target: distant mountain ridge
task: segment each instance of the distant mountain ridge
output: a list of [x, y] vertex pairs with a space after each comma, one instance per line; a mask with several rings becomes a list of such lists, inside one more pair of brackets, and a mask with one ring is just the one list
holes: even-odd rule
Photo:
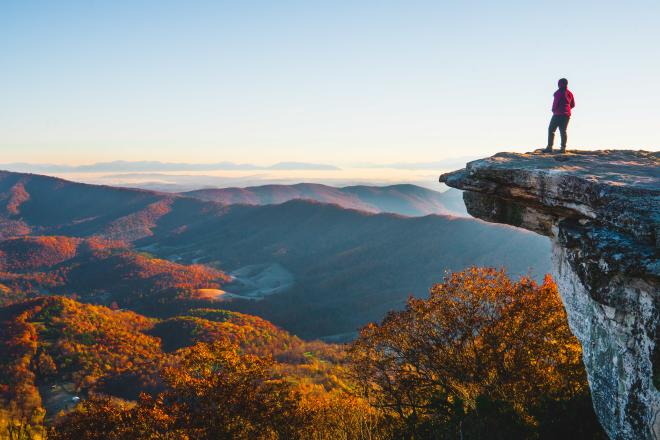
[[79, 172], [116, 172], [157, 171], [202, 171], [225, 170], [338, 170], [339, 168], [333, 165], [301, 162], [281, 162], [268, 166], [264, 166], [245, 163], [236, 163], [227, 161], [214, 163], [180, 163], [153, 161], [119, 161], [103, 162], [85, 165], [15, 163], [0, 164], [0, 169], [5, 169], [16, 172], [58, 173]]
[[[24, 162], [0, 163], [0, 170], [6, 170], [16, 172], [49, 173], [90, 172], [177, 171], [245, 170], [339, 170], [340, 167], [330, 164], [314, 163], [291, 161], [284, 161], [268, 166], [226, 161], [207, 163], [194, 163], [151, 161], [133, 161], [118, 160], [81, 165], [75, 165], [44, 163], [28, 163]], [[358, 163], [346, 165], [350, 168], [385, 168], [409, 170], [431, 170], [435, 171], [456, 168], [478, 157], [458, 157], [432, 162]]]
[[[40, 175], [0, 172], [0, 240], [24, 236], [50, 236], [119, 241], [138, 251], [147, 251], [158, 259], [146, 261], [127, 254], [92, 261], [95, 272], [111, 275], [118, 264], [150, 273], [158, 267], [170, 267], [156, 260], [164, 259], [184, 265], [199, 264], [228, 273], [257, 265], [282, 267], [292, 277], [291, 287], [260, 301], [235, 299], [225, 302], [210, 297], [203, 307], [220, 307], [261, 316], [303, 337], [310, 338], [349, 334], [370, 321], [381, 319], [387, 311], [400, 307], [409, 294], [424, 296], [431, 285], [442, 278], [445, 270], [459, 270], [471, 265], [506, 267], [513, 276], [531, 272], [537, 279], [549, 269], [549, 243], [544, 238], [509, 227], [489, 224], [474, 219], [435, 215], [416, 217], [372, 213], [309, 200], [290, 200], [286, 203], [260, 206], [228, 205], [187, 196], [116, 187], [82, 184]], [[37, 248], [47, 251], [47, 260], [26, 260], [26, 270], [66, 260], [74, 252], [62, 247], [66, 239], [42, 239], [37, 242], [10, 242], [3, 246], [5, 254], [32, 256]], [[91, 290], [101, 287], [93, 280], [83, 281], [72, 271], [57, 292], [68, 293], [67, 286], [75, 287], [81, 298], [93, 297]], [[164, 303], [156, 303], [149, 313], [159, 316], [163, 311], [185, 307], [176, 297], [168, 297]], [[132, 303], [111, 290], [101, 303], [116, 300], [120, 306]], [[372, 195], [372, 188], [355, 187], [353, 196], [363, 201]], [[188, 273], [191, 269], [171, 266], [165, 273]], [[275, 277], [266, 284], [276, 291], [279, 280]], [[234, 286], [230, 283], [221, 287], [231, 293]], [[186, 290], [180, 297], [191, 298]], [[131, 287], [121, 288], [130, 295]], [[22, 269], [12, 264], [11, 271]]]
[[260, 205], [278, 204], [297, 199], [310, 200], [326, 203], [336, 204], [344, 208], [361, 210], [366, 212], [379, 213], [387, 212], [410, 216], [419, 216], [432, 214], [449, 215], [466, 215], [465, 211], [450, 209], [447, 205], [454, 207], [453, 198], [455, 194], [442, 193], [411, 184], [404, 184], [385, 186], [351, 186], [339, 188], [320, 184], [306, 183], [291, 185], [266, 185], [243, 188], [234, 187], [230, 188], [202, 189], [181, 193], [184, 195], [228, 205], [235, 204]]

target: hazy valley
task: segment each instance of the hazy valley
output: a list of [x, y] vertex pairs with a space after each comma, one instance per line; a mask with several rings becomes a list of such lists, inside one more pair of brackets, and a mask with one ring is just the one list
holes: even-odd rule
[[[86, 411], [102, 411], [94, 418], [121, 417], [137, 410], [152, 428], [168, 433], [174, 427], [156, 424], [151, 398], [179, 400], [192, 390], [175, 384], [200, 366], [221, 362], [237, 379], [250, 381], [249, 390], [227, 384], [212, 389], [205, 379], [197, 393], [209, 393], [206, 399], [236, 399], [237, 410], [211, 426], [246, 416], [244, 406], [277, 398], [286, 400], [268, 407], [277, 412], [278, 405], [295, 405], [285, 425], [272, 425], [274, 432], [287, 425], [293, 432], [279, 436], [307, 439], [311, 425], [325, 435], [355, 432], [357, 424], [372, 423], [383, 439], [402, 428], [356, 391], [361, 380], [355, 371], [369, 371], [375, 361], [360, 364], [368, 350], [359, 344], [380, 344], [370, 322], [381, 322], [385, 333], [396, 309], [404, 317], [418, 298], [429, 298], [429, 290], [459, 273], [476, 296], [489, 291], [478, 286], [487, 281], [504, 283], [501, 299], [517, 290], [548, 292], [553, 304], [533, 314], [564, 317], [552, 280], [543, 277], [549, 268], [549, 241], [538, 235], [469, 218], [461, 210], [462, 199], [460, 191], [436, 192], [412, 185], [342, 187], [308, 184], [198, 190], [181, 194], [83, 184], [40, 175], [0, 172], [0, 321], [3, 328], [0, 388], [6, 404], [0, 414], [0, 429], [11, 430], [12, 423], [38, 436], [55, 422], [54, 438], [75, 438], [90, 429]], [[592, 430], [595, 422], [576, 345], [564, 328], [558, 334], [552, 317], [538, 325], [550, 325], [553, 338], [565, 338], [570, 355], [562, 360], [574, 374], [560, 378], [576, 390], [561, 397], [580, 417], [578, 424]], [[570, 412], [530, 400], [524, 405], [535, 412], [541, 431], [557, 432]], [[473, 266], [504, 268], [512, 278], [529, 275], [543, 285], [522, 277], [514, 289], [503, 276]], [[263, 385], [274, 380], [296, 397], [290, 401]], [[177, 417], [210, 417], [200, 408], [185, 407]], [[522, 353], [529, 353], [536, 336], [516, 340]], [[245, 421], [239, 428], [263, 430], [265, 421]], [[129, 438], [142, 429], [130, 422], [126, 427]], [[253, 375], [254, 361], [269, 366]], [[447, 317], [452, 334], [461, 322]], [[446, 419], [440, 428], [454, 430], [451, 419]], [[543, 361], [528, 374], [541, 374]], [[557, 379], [537, 378], [548, 386]], [[409, 324], [406, 331], [425, 331]], [[436, 313], [452, 306], [437, 307]]]
[[[81, 298], [107, 305], [114, 303], [156, 316], [175, 314], [198, 302], [262, 316], [304, 338], [349, 337], [367, 322], [380, 319], [387, 311], [401, 307], [408, 295], [425, 296], [431, 285], [440, 280], [446, 270], [459, 270], [471, 265], [504, 267], [514, 276], [530, 273], [539, 280], [549, 268], [549, 245], [546, 239], [508, 227], [487, 224], [474, 219], [437, 215], [410, 217], [393, 214], [376, 214], [368, 211], [391, 211], [423, 214], [432, 211], [451, 211], [442, 204], [453, 197], [412, 186], [335, 188], [319, 185], [274, 186], [236, 190], [203, 190], [183, 195], [80, 184], [43, 176], [3, 173], [0, 185], [3, 196], [2, 237], [6, 240], [13, 236], [40, 236], [34, 239], [14, 239], [0, 243], [0, 250], [46, 256], [62, 247], [75, 250], [22, 267], [5, 267], [4, 286], [20, 286], [21, 297], [46, 292], [61, 294], [74, 293]], [[172, 278], [191, 272], [187, 281], [160, 281], [155, 266]], [[160, 301], [144, 300], [145, 295], [159, 295]], [[117, 276], [122, 273], [123, 268], [135, 277]], [[227, 273], [244, 274], [231, 280]], [[339, 204], [318, 203], [311, 198]], [[259, 290], [277, 294], [258, 294]], [[4, 260], [15, 261], [11, 255]]]

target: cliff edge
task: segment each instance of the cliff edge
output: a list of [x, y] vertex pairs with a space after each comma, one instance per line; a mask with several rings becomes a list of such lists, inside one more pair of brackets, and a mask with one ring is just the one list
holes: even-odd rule
[[566, 308], [571, 329], [580, 341], [596, 413], [609, 436], [614, 439], [660, 439], [660, 349], [657, 338], [660, 333], [660, 152], [621, 150], [574, 151], [564, 155], [503, 153], [468, 163], [464, 169], [440, 176], [440, 181], [452, 187], [464, 190], [463, 198], [468, 212], [473, 216], [487, 221], [510, 224], [548, 236], [553, 242], [553, 273]]

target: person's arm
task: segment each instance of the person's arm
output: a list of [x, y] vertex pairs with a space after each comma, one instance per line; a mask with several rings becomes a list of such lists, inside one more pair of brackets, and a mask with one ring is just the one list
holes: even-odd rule
[[558, 97], [556, 92], [553, 96], [553, 100], [552, 109], [553, 115], [556, 111], [558, 106]]
[[570, 107], [573, 108], [575, 107], [575, 99], [573, 94], [571, 92], [571, 98]]

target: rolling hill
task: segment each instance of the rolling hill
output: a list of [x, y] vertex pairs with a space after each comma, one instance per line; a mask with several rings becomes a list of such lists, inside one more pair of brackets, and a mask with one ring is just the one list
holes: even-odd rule
[[189, 347], [199, 342], [225, 341], [236, 344], [247, 353], [263, 356], [272, 356], [280, 362], [276, 367], [293, 379], [329, 384], [333, 381], [331, 374], [339, 374], [332, 364], [341, 354], [339, 347], [316, 342], [307, 343], [262, 319], [229, 311], [200, 309], [165, 320], [148, 318], [129, 311], [115, 310], [102, 306], [85, 304], [60, 296], [35, 298], [0, 308], [0, 397], [0, 408], [5, 401], [15, 402], [12, 411], [29, 414], [44, 406], [47, 417], [52, 419], [59, 411], [75, 406], [76, 399], [84, 398], [96, 392], [126, 399], [137, 399], [140, 392], [156, 393], [162, 386], [158, 373], [165, 367], [178, 365], [177, 349]]
[[167, 212], [171, 198], [157, 193], [140, 190], [81, 184], [46, 176], [6, 172], [0, 171], [0, 238], [31, 234], [44, 235], [90, 236], [95, 235], [133, 240], [148, 233], [155, 220]]
[[[500, 225], [487, 224], [474, 219], [435, 215], [416, 217], [374, 213], [306, 200], [291, 200], [283, 204], [252, 205], [228, 205], [187, 196], [76, 183], [44, 176], [0, 172], [0, 238], [26, 237], [24, 247], [42, 246], [47, 262], [26, 259], [23, 270], [14, 263], [4, 270], [11, 275], [0, 281], [0, 291], [24, 289], [17, 280], [43, 273], [66, 274], [51, 293], [78, 294], [80, 298], [107, 304], [107, 291], [121, 299], [117, 302], [153, 316], [176, 316], [177, 301], [190, 301], [192, 289], [222, 287], [226, 295], [206, 298], [208, 305], [261, 316], [305, 338], [347, 339], [366, 322], [380, 319], [387, 311], [401, 306], [408, 295], [425, 296], [432, 283], [441, 280], [445, 270], [459, 270], [471, 265], [506, 267], [513, 276], [529, 273], [539, 278], [549, 269], [549, 243], [544, 238]], [[330, 195], [385, 210], [384, 193], [400, 193], [403, 189], [350, 187], [340, 194], [330, 191]], [[74, 259], [68, 259], [72, 250], [53, 250], [52, 240], [60, 240], [71, 248], [86, 249], [90, 242], [124, 243], [126, 249], [100, 253], [76, 251]], [[212, 285], [174, 282], [180, 277], [196, 280], [195, 271], [221, 271], [231, 276], [231, 282]], [[0, 252], [15, 252], [16, 241], [0, 246]], [[168, 287], [183, 288], [184, 294], [166, 294]], [[157, 267], [162, 269], [160, 276], [142, 276]], [[410, 195], [405, 206], [410, 210], [416, 199]], [[40, 264], [55, 265], [46, 272]], [[323, 192], [329, 187], [307, 187]], [[42, 236], [69, 237], [46, 239]]]
[[[389, 214], [372, 214], [298, 199], [283, 204], [263, 206], [232, 206], [222, 215], [198, 224], [178, 234], [158, 239], [151, 237], [141, 241], [150, 252], [182, 262], [196, 262], [221, 267], [231, 275], [238, 269], [249, 265], [277, 263], [291, 272], [295, 281], [292, 288], [276, 295], [267, 296], [261, 301], [239, 299], [231, 301], [227, 307], [263, 317], [303, 337], [324, 337], [351, 332], [367, 322], [379, 319], [388, 311], [400, 307], [409, 294], [425, 296], [430, 285], [441, 280], [445, 270], [459, 270], [471, 265], [505, 267], [514, 275], [530, 273], [539, 279], [549, 268], [549, 243], [544, 238], [505, 227], [495, 227], [472, 219], [436, 216], [410, 218]], [[223, 288], [231, 293], [231, 282]]]
[[8, 292], [0, 296], [0, 305], [13, 303], [23, 299], [47, 294], [56, 295], [73, 295], [82, 301], [137, 310], [148, 308], [153, 304], [175, 299], [194, 300], [201, 289], [217, 289], [230, 278], [219, 270], [201, 265], [183, 265], [154, 257], [148, 254], [135, 252], [123, 242], [92, 238], [76, 238], [57, 236], [29, 236], [0, 240], [0, 285]]
[[[297, 199], [310, 200], [325, 203], [336, 204], [344, 208], [360, 210], [375, 213], [394, 213], [409, 216], [420, 216], [432, 214], [453, 215], [464, 215], [464, 209], [454, 210], [448, 208], [445, 200], [449, 201], [448, 205], [453, 206], [452, 198], [456, 194], [447, 194], [408, 184], [394, 185], [381, 187], [377, 186], [351, 186], [339, 188], [318, 184], [302, 183], [293, 185], [267, 185], [243, 188], [231, 188], [203, 189], [186, 192], [181, 194], [204, 200], [213, 201], [226, 205], [235, 204], [259, 205], [278, 204]], [[461, 192], [449, 190], [453, 193]]]

